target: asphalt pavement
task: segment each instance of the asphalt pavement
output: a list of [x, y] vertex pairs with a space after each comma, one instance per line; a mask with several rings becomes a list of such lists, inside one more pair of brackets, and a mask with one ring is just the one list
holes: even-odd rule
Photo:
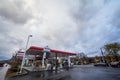
[[[68, 76], [61, 79], [59, 80], [120, 80], [120, 68], [104, 67], [96, 67], [92, 65], [76, 65], [78, 66], [73, 66], [75, 67], [69, 70], [70, 71], [65, 71], [64, 73], [64, 70], [61, 74], [57, 74], [58, 78], [59, 77], [63, 76], [64, 75], [69, 74], [69, 76], [67, 75]], [[49, 77], [56, 75], [56, 74], [46, 73], [45, 72], [44, 78], [40, 78], [43, 76], [41, 72], [30, 72], [28, 75], [20, 76], [9, 79], [7, 80], [44, 80], [42, 79], [47, 80], [47, 77], [45, 79], [45, 76], [47, 76], [49, 75]], [[53, 79], [51, 80], [55, 80], [57, 79]]]
[[120, 68], [105, 67], [96, 67], [92, 65], [81, 65], [77, 66], [74, 67], [77, 67], [69, 71], [70, 75], [70, 76], [63, 80], [120, 80]]

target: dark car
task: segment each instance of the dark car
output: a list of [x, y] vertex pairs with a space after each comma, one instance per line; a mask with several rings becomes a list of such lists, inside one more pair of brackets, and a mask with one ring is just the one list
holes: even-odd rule
[[0, 63], [0, 67], [3, 67], [4, 63]]
[[81, 65], [81, 62], [78, 62], [77, 65]]
[[120, 62], [111, 62], [110, 66], [111, 64], [111, 67], [120, 67]]
[[107, 67], [108, 65], [107, 64], [103, 62], [99, 62], [99, 63], [94, 64], [94, 66], [100, 66]]

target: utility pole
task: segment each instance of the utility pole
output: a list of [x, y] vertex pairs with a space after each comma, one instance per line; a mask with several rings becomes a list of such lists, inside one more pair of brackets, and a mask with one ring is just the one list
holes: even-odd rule
[[102, 48], [100, 48], [102, 55], [102, 61], [105, 62], [104, 55], [103, 50], [102, 52]]

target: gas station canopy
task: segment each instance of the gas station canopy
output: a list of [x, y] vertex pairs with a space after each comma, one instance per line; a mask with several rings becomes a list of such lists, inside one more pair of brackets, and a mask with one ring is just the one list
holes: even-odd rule
[[[76, 55], [76, 53], [63, 51], [60, 50], [50, 49], [50, 51], [48, 52], [53, 53], [62, 54], [65, 55], [63, 54], [68, 55]], [[31, 46], [27, 51], [31, 50], [30, 51], [32, 50], [44, 52], [44, 48], [35, 46]]]

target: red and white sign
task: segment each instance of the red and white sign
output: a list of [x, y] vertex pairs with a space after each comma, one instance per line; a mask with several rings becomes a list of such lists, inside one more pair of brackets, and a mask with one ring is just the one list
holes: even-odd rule
[[21, 51], [18, 51], [16, 54], [16, 58], [22, 59], [24, 55], [25, 52]]

